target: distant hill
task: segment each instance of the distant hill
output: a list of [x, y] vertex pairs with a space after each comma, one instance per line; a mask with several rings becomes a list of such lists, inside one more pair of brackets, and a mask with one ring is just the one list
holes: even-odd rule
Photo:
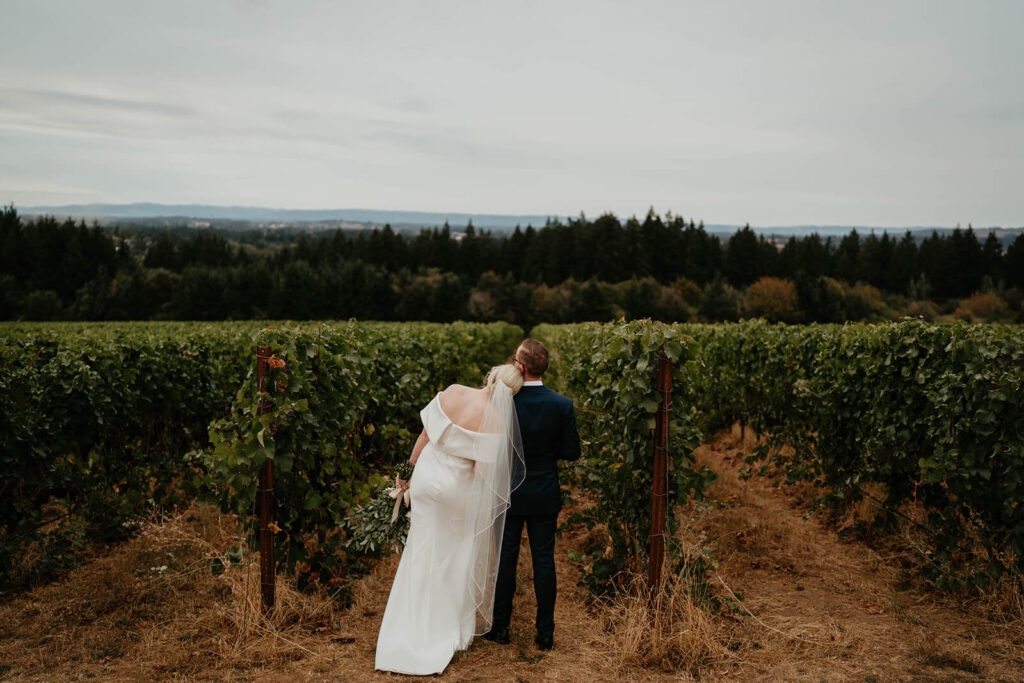
[[223, 206], [192, 204], [186, 205], [171, 205], [151, 203], [97, 204], [29, 207], [19, 208], [19, 213], [30, 215], [46, 214], [61, 217], [109, 219], [128, 219], [179, 218], [184, 220], [239, 221], [262, 224], [323, 223], [356, 223], [372, 225], [415, 226], [441, 226], [446, 220], [455, 229], [466, 226], [471, 219], [475, 227], [511, 231], [516, 225], [541, 227], [549, 217], [540, 215], [508, 215], [397, 211], [358, 209], [299, 210], [240, 206]]
[[[134, 203], [130, 204], [89, 204], [53, 206], [17, 207], [20, 214], [95, 219], [105, 222], [158, 221], [165, 224], [207, 222], [218, 227], [270, 227], [303, 226], [316, 229], [354, 228], [390, 225], [396, 228], [417, 228], [440, 226], [447, 221], [454, 231], [460, 231], [471, 221], [476, 228], [503, 232], [530, 225], [540, 229], [551, 216], [395, 211], [363, 209], [333, 209], [299, 210], [258, 207], [185, 204]], [[953, 227], [939, 226], [886, 227], [843, 225], [798, 225], [788, 226], [751, 227], [758, 234], [781, 237], [809, 235], [816, 232], [823, 237], [840, 237], [855, 229], [863, 235], [886, 232], [899, 237], [909, 229], [919, 241], [934, 230], [941, 234], [952, 231]], [[992, 229], [1005, 244], [1022, 232], [1024, 228], [976, 227], [975, 232], [981, 237]], [[726, 224], [706, 224], [705, 229], [710, 233], [731, 234], [742, 226]]]

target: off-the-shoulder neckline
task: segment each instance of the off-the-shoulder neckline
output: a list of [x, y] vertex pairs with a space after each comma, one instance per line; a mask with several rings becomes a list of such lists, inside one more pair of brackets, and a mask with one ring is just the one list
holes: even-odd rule
[[486, 436], [498, 433], [482, 432], [471, 430], [460, 425], [452, 420], [445, 411], [440, 398], [441, 392], [438, 392], [435, 398], [438, 408], [443, 416], [447, 419], [449, 423], [462, 430], [468, 433], [481, 436]]

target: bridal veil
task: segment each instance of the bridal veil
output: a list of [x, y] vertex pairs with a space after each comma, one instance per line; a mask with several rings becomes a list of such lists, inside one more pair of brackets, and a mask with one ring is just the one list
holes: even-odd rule
[[474, 446], [474, 471], [467, 497], [464, 536], [471, 544], [469, 582], [470, 596], [475, 612], [475, 626], [473, 635], [482, 635], [492, 627], [496, 581], [506, 514], [510, 506], [511, 494], [524, 480], [526, 472], [521, 436], [511, 388], [499, 379], [490, 385], [488, 400], [480, 430], [484, 438], [477, 439]]

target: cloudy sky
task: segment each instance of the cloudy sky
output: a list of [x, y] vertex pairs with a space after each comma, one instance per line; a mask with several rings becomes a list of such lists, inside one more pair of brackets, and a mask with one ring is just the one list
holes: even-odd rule
[[1024, 1], [820, 1], [518, 2], [134, 1], [3, 0], [0, 30], [0, 201], [21, 205], [143, 201], [308, 208], [342, 208], [567, 215], [613, 211], [622, 216], [668, 210], [711, 223], [881, 225], [1024, 225]]

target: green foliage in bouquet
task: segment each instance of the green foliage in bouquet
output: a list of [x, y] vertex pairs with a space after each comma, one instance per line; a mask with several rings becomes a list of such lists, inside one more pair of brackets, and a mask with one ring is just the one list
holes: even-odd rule
[[[395, 489], [392, 476], [391, 484], [379, 490], [377, 494], [364, 504], [355, 509], [346, 523], [349, 537], [344, 546], [348, 551], [371, 556], [378, 556], [401, 551], [405, 544], [409, 529], [409, 510], [404, 502], [398, 502], [398, 517], [393, 520], [397, 498], [391, 497]], [[398, 466], [397, 478], [408, 482], [412, 472], [412, 467], [407, 461]]]

